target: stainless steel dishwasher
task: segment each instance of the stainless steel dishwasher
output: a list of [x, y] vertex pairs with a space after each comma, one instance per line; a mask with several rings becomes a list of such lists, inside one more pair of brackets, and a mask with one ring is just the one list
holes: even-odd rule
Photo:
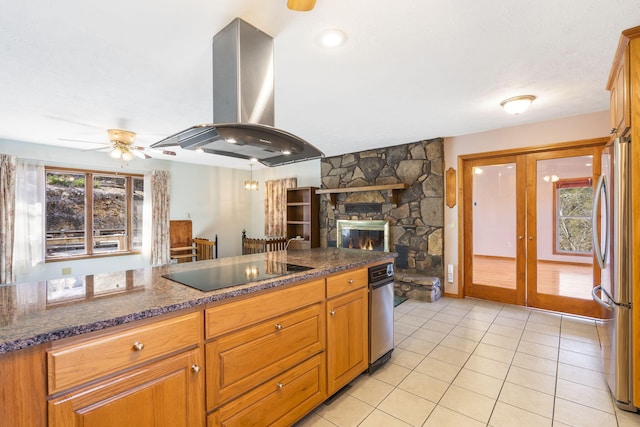
[[371, 374], [389, 359], [393, 350], [394, 338], [394, 267], [393, 263], [389, 263], [381, 265], [370, 267], [368, 271], [369, 293], [369, 373]]

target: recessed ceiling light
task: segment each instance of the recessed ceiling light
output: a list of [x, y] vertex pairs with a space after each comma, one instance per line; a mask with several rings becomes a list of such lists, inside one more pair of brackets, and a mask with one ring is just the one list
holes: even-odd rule
[[237, 142], [235, 138], [226, 138], [225, 141], [229, 143], [234, 144]]
[[318, 41], [322, 46], [330, 48], [334, 48], [343, 45], [346, 41], [347, 36], [346, 33], [338, 29], [330, 29], [322, 32], [318, 37]]
[[292, 154], [291, 153], [291, 151], [286, 149], [281, 152], [286, 155]]

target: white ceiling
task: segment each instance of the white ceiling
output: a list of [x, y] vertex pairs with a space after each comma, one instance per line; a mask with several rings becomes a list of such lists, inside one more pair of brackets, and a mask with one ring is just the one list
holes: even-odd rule
[[[146, 146], [195, 124], [212, 122], [211, 37], [237, 16], [275, 37], [275, 126], [301, 136], [329, 156], [437, 137], [454, 136], [609, 109], [605, 87], [620, 32], [640, 24], [640, 0], [513, 0], [319, 0], [313, 12], [294, 12], [286, 9], [286, 0], [114, 0], [103, 2], [81, 0], [35, 1], [0, 0], [0, 138], [77, 148], [97, 147], [83, 142], [66, 142], [59, 139], [106, 141], [106, 129], [118, 127], [138, 132], [137, 144]], [[175, 160], [248, 169], [246, 161], [181, 151]], [[501, 99], [529, 93], [538, 98], [524, 115], [508, 116], [499, 105]], [[326, 28], [340, 28], [348, 34], [347, 45], [333, 50], [319, 47], [315, 37]]]

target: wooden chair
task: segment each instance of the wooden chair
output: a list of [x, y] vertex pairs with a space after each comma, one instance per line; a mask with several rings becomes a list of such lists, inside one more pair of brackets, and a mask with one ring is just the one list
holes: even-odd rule
[[196, 251], [192, 241], [192, 224], [191, 220], [170, 220], [170, 255], [172, 259], [179, 263], [186, 262], [193, 262], [197, 256]]
[[213, 241], [207, 239], [201, 238], [194, 238], [193, 241], [196, 253], [196, 260], [198, 261], [218, 258], [218, 236], [216, 235]]
[[268, 252], [278, 250], [285, 250], [287, 240], [285, 237], [281, 237], [265, 239], [250, 238], [246, 237], [246, 231], [243, 229], [242, 236], [242, 255]]

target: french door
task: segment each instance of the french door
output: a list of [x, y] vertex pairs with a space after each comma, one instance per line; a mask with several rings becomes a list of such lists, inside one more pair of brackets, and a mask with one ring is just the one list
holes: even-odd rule
[[591, 290], [599, 280], [600, 271], [593, 261], [591, 233], [599, 230], [599, 224], [592, 224], [591, 205], [594, 178], [599, 176], [601, 144], [596, 145], [493, 156], [475, 156], [462, 161], [464, 234], [463, 239], [463, 275], [465, 295], [490, 300], [593, 317], [601, 317], [602, 309], [591, 299]]

